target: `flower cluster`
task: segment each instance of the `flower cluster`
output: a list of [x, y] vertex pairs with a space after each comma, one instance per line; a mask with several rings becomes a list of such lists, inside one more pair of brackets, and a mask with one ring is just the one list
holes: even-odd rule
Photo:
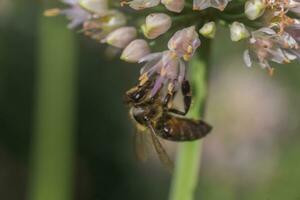
[[255, 20], [258, 18], [262, 18], [261, 20], [263, 24], [261, 28], [252, 32], [249, 41], [249, 48], [244, 53], [244, 59], [247, 66], [252, 66], [252, 61], [258, 62], [261, 67], [266, 68], [272, 73], [274, 69], [270, 64], [270, 61], [281, 64], [287, 63], [300, 58], [299, 39], [300, 22], [297, 18], [300, 14], [300, 1], [296, 0], [250, 0], [245, 5], [245, 12], [247, 17], [251, 20]]
[[153, 53], [141, 58], [138, 62], [147, 62], [141, 70], [141, 74], [140, 78], [141, 84], [148, 80], [151, 76], [155, 76], [155, 83], [151, 93], [151, 96], [155, 95], [160, 88], [164, 86], [167, 86], [168, 93], [172, 95], [175, 92], [179, 89], [182, 83], [185, 78], [186, 69], [185, 62], [190, 60], [193, 55], [195, 51], [200, 45], [200, 40], [194, 26], [192, 26], [178, 31], [172, 36], [168, 43], [168, 50], [161, 52]]
[[[46, 16], [65, 15], [70, 21], [68, 28], [78, 28], [88, 37], [122, 50], [121, 59], [132, 63], [145, 63], [141, 70], [141, 74], [139, 78], [140, 84], [144, 83], [150, 78], [156, 81], [151, 92], [154, 96], [161, 88], [165, 88], [166, 93], [172, 93], [177, 90], [186, 78], [186, 63], [192, 58], [200, 44], [200, 40], [207, 40], [215, 38], [217, 26], [224, 26], [229, 28], [231, 40], [235, 42], [246, 40], [248, 45], [244, 53], [245, 64], [249, 67], [256, 63], [273, 73], [275, 63], [280, 64], [289, 63], [294, 60], [300, 60], [300, 20], [300, 0], [249, 0], [245, 1], [217, 0], [193, 0], [193, 4], [184, 0], [123, 0], [119, 1], [97, 0], [61, 0], [69, 6], [65, 9], [50, 9], [44, 12]], [[151, 53], [151, 49], [157, 51], [156, 53]]]

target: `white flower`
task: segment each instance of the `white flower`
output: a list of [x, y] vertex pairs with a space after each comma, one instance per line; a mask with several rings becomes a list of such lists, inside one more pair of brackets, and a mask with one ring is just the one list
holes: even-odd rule
[[200, 34], [207, 38], [210, 38], [211, 39], [215, 37], [216, 29], [216, 23], [212, 21], [213, 22], [209, 22], [205, 23], [199, 31]]
[[264, 0], [248, 0], [245, 4], [245, 13], [247, 17], [251, 20], [254, 20], [258, 18], [263, 15], [264, 12], [267, 5], [265, 4]]
[[99, 17], [90, 19], [90, 20], [84, 22], [83, 26], [83, 30], [84, 34], [96, 40], [101, 41], [111, 32], [116, 29], [125, 25], [126, 24], [126, 20], [124, 15], [120, 12], [116, 10], [110, 10], [106, 15]]
[[168, 14], [160, 13], [152, 13], [146, 17], [146, 21], [142, 28], [144, 34], [147, 38], [152, 39], [156, 38], [161, 35], [168, 31], [170, 29], [172, 22], [170, 16], [166, 15]]
[[134, 40], [130, 43], [126, 47], [123, 51], [121, 57], [121, 59], [127, 62], [135, 63], [139, 61], [142, 58], [149, 54], [150, 54], [150, 50], [148, 44], [145, 40], [141, 39], [137, 39], [135, 40]]
[[249, 32], [248, 31], [243, 23], [235, 22], [233, 22], [230, 27], [230, 32], [231, 40], [237, 42], [235, 41], [239, 41], [246, 38], [250, 36]]
[[130, 7], [136, 10], [141, 10], [147, 8], [149, 8], [157, 6], [160, 2], [160, 0], [133, 0], [126, 3], [129, 4]]
[[193, 55], [195, 51], [200, 45], [201, 43], [198, 35], [196, 31], [194, 26], [190, 26], [192, 27], [185, 28], [176, 32], [171, 38], [168, 43], [168, 48], [171, 50], [175, 52], [178, 57], [183, 57], [184, 60], [190, 60], [190, 59]]
[[101, 15], [105, 14], [109, 9], [108, 8], [108, 4], [107, 0], [79, 0], [79, 5], [88, 11], [96, 14]]
[[106, 42], [111, 45], [115, 47], [122, 48], [126, 47], [130, 42], [136, 38], [137, 34], [136, 28], [134, 27], [129, 27], [125, 26], [117, 29], [108, 34], [107, 37], [101, 42]]
[[72, 29], [82, 25], [93, 17], [94, 14], [97, 14], [98, 17], [105, 15], [109, 12], [108, 7], [107, 0], [62, 0], [62, 2], [68, 5], [69, 5], [69, 7], [64, 9], [60, 9], [56, 8], [46, 10], [44, 13], [45, 17], [46, 16], [52, 17], [51, 16], [63, 15], [67, 16], [65, 17], [70, 20], [70, 23], [68, 24], [68, 28]]
[[161, 3], [164, 4], [166, 8], [170, 11], [179, 13], [183, 10], [185, 2], [185, 0], [161, 0]]

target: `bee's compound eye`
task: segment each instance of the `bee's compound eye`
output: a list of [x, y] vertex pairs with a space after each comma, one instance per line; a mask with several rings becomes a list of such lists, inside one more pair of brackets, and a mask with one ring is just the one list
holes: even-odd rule
[[145, 94], [144, 90], [141, 90], [132, 95], [132, 99], [136, 102], [139, 102], [145, 95]]
[[145, 121], [149, 121], [150, 120], [148, 116], [146, 115], [143, 117]]

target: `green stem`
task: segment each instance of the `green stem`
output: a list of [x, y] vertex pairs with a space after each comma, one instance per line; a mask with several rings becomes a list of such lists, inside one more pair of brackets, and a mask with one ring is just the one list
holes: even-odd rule
[[[169, 200], [194, 200], [194, 193], [197, 185], [199, 172], [200, 168], [201, 152], [202, 141], [201, 141], [187, 142], [181, 143], [179, 146], [174, 176], [172, 182], [171, 187], [170, 196]], [[209, 60], [209, 48], [210, 46], [208, 40], [201, 47], [203, 51], [199, 57], [195, 55], [190, 63], [190, 67], [189, 69], [191, 77], [190, 78], [192, 84], [193, 94], [193, 105], [188, 115], [188, 117], [194, 118], [198, 119], [203, 116], [205, 109], [205, 104], [207, 89], [207, 68]]]
[[38, 62], [36, 110], [32, 149], [31, 163], [29, 183], [29, 200], [72, 200], [72, 185], [74, 142], [74, 117], [76, 65], [76, 46], [74, 42], [74, 36], [71, 31], [66, 29], [65, 22], [58, 19], [48, 19], [41, 16], [38, 22], [38, 52], [39, 58]]

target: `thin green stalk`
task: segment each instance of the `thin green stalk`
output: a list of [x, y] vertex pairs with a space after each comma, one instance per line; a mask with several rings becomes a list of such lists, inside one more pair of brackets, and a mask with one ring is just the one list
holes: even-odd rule
[[[181, 143], [179, 146], [174, 175], [171, 186], [170, 196], [169, 200], [193, 200], [195, 191], [197, 185], [200, 167], [202, 141], [187, 142]], [[207, 70], [209, 58], [209, 42], [204, 43], [201, 47], [203, 51], [202, 51], [200, 56], [195, 55], [191, 62], [189, 67], [190, 73], [190, 79], [192, 84], [193, 94], [193, 104], [191, 109], [187, 117], [198, 119], [203, 116], [205, 109], [205, 102], [207, 91]]]
[[37, 51], [38, 57], [37, 90], [35, 118], [30, 171], [28, 200], [72, 200], [72, 195], [73, 156], [74, 150], [74, 110], [76, 67], [76, 47], [73, 35], [71, 31], [66, 29], [64, 22], [58, 19], [50, 19], [40, 16], [38, 23], [38, 46]]

